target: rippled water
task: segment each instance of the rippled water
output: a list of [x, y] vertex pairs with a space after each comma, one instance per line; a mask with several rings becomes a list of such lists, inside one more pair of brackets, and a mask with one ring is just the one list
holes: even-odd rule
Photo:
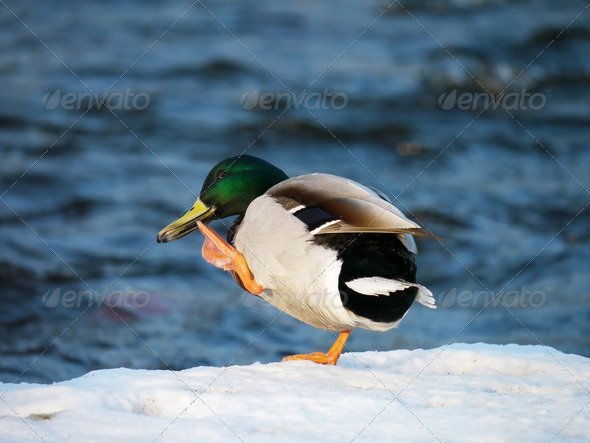
[[[436, 312], [415, 306], [398, 329], [387, 333], [354, 331], [348, 344], [352, 350], [434, 347], [454, 341], [539, 344], [590, 356], [589, 254], [590, 124], [590, 22], [584, 1], [405, 1], [390, 7], [386, 2], [205, 2], [205, 7], [191, 2], [44, 2], [6, 1], [0, 9], [0, 182], [3, 202], [0, 206], [0, 380], [51, 382], [105, 367], [168, 368], [273, 361], [288, 353], [328, 349], [335, 337], [299, 323], [243, 293], [228, 276], [206, 264], [200, 256], [201, 236], [196, 234], [168, 245], [154, 244], [156, 233], [192, 203], [209, 168], [220, 159], [246, 151], [275, 163], [291, 175], [320, 171], [347, 176], [400, 198], [397, 205], [447, 242], [420, 241], [418, 280], [432, 289], [441, 307]], [[264, 103], [264, 93], [344, 94], [347, 103], [341, 109], [287, 108], [288, 96]], [[87, 107], [94, 100], [88, 91], [112, 97], [113, 111]], [[501, 93], [525, 100], [485, 108], [485, 98]], [[134, 107], [121, 104], [125, 96], [146, 99]], [[95, 295], [104, 293], [113, 309], [96, 302]], [[67, 93], [80, 100], [72, 109]], [[489, 298], [495, 293], [509, 310]], [[532, 107], [527, 95], [539, 94]], [[479, 103], [468, 99], [482, 93]]]

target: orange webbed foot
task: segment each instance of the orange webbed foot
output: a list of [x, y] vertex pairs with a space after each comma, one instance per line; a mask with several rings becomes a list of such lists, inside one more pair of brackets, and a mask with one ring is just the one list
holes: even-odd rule
[[249, 292], [256, 295], [261, 293], [264, 289], [254, 279], [246, 262], [242, 254], [239, 252], [212, 229], [201, 222], [198, 222], [199, 229], [206, 238], [202, 248], [202, 255], [208, 263], [225, 270], [231, 271], [237, 275], [236, 279], [241, 286]]
[[342, 331], [334, 344], [327, 354], [320, 352], [314, 352], [310, 354], [300, 354], [284, 357], [281, 361], [302, 360], [311, 361], [320, 364], [335, 365], [337, 362], [340, 356], [351, 331]]
[[232, 267], [231, 258], [226, 254], [219, 249], [209, 238], [205, 237], [205, 241], [202, 248], [202, 255], [205, 260], [209, 263], [217, 267], [227, 271], [231, 271]]

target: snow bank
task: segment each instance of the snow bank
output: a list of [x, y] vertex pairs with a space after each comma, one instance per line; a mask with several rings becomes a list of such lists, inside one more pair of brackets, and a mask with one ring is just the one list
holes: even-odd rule
[[474, 441], [520, 440], [541, 441], [571, 439], [586, 440], [590, 438], [590, 359], [536, 346], [458, 345], [429, 350], [354, 353], [343, 354], [337, 367], [326, 367], [307, 362], [292, 362], [222, 368], [198, 367], [177, 372], [121, 369], [95, 371], [76, 379], [49, 385], [27, 384], [0, 384], [0, 441], [94, 441], [98, 440], [167, 441], [278, 441], [299, 441], [306, 439], [329, 441], [405, 441], [409, 440]]

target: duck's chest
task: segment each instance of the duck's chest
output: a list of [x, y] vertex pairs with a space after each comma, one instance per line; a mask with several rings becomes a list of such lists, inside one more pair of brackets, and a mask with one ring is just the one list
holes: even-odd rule
[[335, 250], [317, 245], [310, 234], [305, 224], [288, 212], [271, 197], [262, 196], [252, 202], [237, 230], [233, 243], [237, 250], [243, 254], [254, 278], [265, 290], [260, 296], [274, 306], [288, 314], [317, 328], [333, 330], [341, 330], [350, 323], [349, 314], [342, 304], [338, 280], [342, 265]]

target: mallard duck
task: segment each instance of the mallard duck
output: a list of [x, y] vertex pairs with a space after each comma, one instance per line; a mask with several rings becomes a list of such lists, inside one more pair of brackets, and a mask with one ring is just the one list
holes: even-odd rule
[[[412, 235], [435, 237], [409, 219], [381, 193], [348, 179], [327, 174], [316, 173], [290, 178], [280, 169], [257, 157], [242, 155], [224, 160], [214, 166], [205, 179], [199, 198], [183, 216], [160, 231], [157, 237], [158, 242], [171, 242], [199, 229], [206, 238], [201, 253], [209, 263], [229, 271], [240, 286], [297, 319], [319, 329], [340, 332], [339, 338], [327, 354], [319, 352], [289, 356], [282, 360], [307, 360], [324, 364], [336, 364], [351, 330], [361, 328], [377, 331], [386, 331], [398, 325], [415, 300], [429, 308], [436, 308], [432, 293], [425, 287], [415, 282], [417, 249]], [[237, 215], [227, 234], [227, 242], [207, 225], [209, 221]]]

